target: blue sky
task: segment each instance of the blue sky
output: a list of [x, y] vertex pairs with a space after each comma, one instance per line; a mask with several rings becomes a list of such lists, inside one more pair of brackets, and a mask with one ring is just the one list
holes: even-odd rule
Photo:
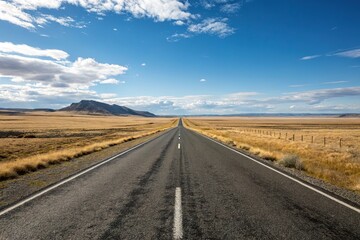
[[161, 114], [226, 114], [259, 112], [278, 113], [321, 113], [360, 112], [360, 2], [356, 0], [316, 0], [203, 0], [193, 1], [171, 0], [33, 0], [0, 0], [0, 107], [41, 107], [58, 108], [83, 99], [91, 99]]

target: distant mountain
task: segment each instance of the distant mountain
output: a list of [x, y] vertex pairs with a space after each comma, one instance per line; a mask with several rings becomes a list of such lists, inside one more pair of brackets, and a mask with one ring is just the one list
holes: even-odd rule
[[146, 111], [138, 111], [128, 108], [124, 106], [120, 106], [115, 104], [112, 105], [104, 103], [91, 100], [83, 100], [78, 103], [73, 103], [69, 106], [58, 110], [61, 111], [82, 112], [90, 114], [112, 115], [131, 115], [147, 117], [155, 117], [156, 115]]
[[338, 117], [343, 118], [360, 118], [360, 114], [353, 113], [349, 113], [347, 114], [342, 114]]

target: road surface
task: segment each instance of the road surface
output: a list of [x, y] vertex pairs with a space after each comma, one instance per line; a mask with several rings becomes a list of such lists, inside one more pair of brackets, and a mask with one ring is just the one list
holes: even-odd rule
[[0, 239], [160, 239], [321, 239], [360, 239], [360, 215], [356, 206], [353, 209], [315, 191], [217, 143], [186, 129], [180, 123], [177, 128], [171, 130], [160, 136], [97, 167], [33, 196], [10, 209], [0, 210]]

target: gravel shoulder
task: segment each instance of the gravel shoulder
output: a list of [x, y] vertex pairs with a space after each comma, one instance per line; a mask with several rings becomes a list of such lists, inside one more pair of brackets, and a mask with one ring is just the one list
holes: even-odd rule
[[84, 169], [102, 161], [134, 146], [159, 136], [165, 132], [160, 132], [155, 134], [113, 146], [100, 151], [96, 152], [58, 164], [53, 165], [47, 168], [43, 169], [17, 177], [17, 178], [4, 181], [0, 181], [0, 210], [46, 187], [72, 175]]

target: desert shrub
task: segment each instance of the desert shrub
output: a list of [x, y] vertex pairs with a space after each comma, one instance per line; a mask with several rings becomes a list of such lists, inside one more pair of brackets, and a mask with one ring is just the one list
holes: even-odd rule
[[300, 158], [296, 155], [290, 154], [291, 155], [286, 155], [281, 159], [280, 164], [281, 164], [286, 167], [290, 168], [294, 168], [300, 170], [304, 170], [303, 164]]
[[35, 138], [37, 137], [33, 134], [26, 134], [28, 135], [24, 135], [23, 138]]

